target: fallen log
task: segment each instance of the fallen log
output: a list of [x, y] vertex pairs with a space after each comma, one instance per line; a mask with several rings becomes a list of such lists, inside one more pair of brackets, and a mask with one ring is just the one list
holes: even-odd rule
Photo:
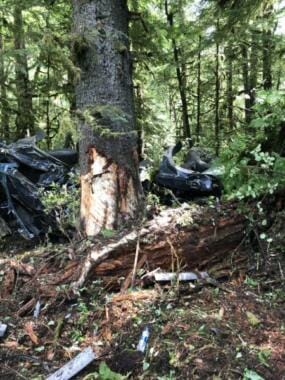
[[172, 271], [191, 270], [204, 270], [209, 266], [221, 261], [228, 255], [232, 254], [245, 238], [246, 217], [238, 212], [236, 204], [227, 204], [218, 209], [205, 206], [188, 205], [173, 209], [166, 209], [153, 219], [147, 222], [139, 229], [133, 231], [103, 246], [99, 244], [92, 248], [82, 264], [79, 278], [73, 284], [73, 288], [80, 288], [89, 276], [104, 277], [108, 276], [125, 277], [129, 276], [133, 269], [138, 237], [140, 241], [139, 260], [145, 256], [145, 264], [150, 271], [158, 267], [164, 270]]

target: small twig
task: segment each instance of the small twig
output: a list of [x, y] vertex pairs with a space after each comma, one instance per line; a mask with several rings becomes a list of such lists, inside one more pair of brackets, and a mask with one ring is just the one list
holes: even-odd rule
[[172, 197], [176, 203], [180, 206], [182, 206], [181, 202], [180, 202], [173, 192], [173, 191], [168, 189], [168, 192]]
[[282, 267], [280, 263], [280, 261], [278, 261], [278, 264], [281, 276], [282, 280], [284, 280], [285, 276], [284, 278], [284, 273]]
[[136, 275], [137, 269], [138, 259], [140, 248], [140, 231], [138, 231], [137, 241], [136, 248], [134, 263], [132, 276], [131, 285], [132, 289], [134, 287]]

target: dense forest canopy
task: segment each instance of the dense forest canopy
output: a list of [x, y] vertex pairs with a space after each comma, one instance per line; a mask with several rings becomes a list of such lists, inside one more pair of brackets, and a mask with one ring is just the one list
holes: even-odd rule
[[[260, 181], [260, 174], [264, 177], [264, 169], [256, 170], [249, 174], [251, 161], [257, 159], [268, 168], [269, 188], [277, 184], [271, 170], [283, 171], [284, 138], [284, 1], [238, 0], [234, 1], [164, 0], [129, 0], [130, 45], [136, 112], [136, 127], [139, 138], [140, 159], [148, 158], [154, 171], [157, 166], [165, 147], [181, 138], [193, 145], [206, 146], [216, 153], [226, 165], [225, 189], [241, 196], [264, 190], [265, 182]], [[93, 37], [91, 29], [82, 38], [72, 28], [72, 4], [66, 1], [2, 0], [0, 8], [0, 52], [1, 138], [9, 142], [21, 137], [42, 131], [46, 134], [41, 146], [49, 149], [66, 146], [75, 147], [78, 140], [77, 117], [74, 89], [80, 77], [80, 69], [75, 57], [82, 53]], [[253, 177], [255, 185], [244, 182]], [[117, 49], [125, 50], [123, 45]]]

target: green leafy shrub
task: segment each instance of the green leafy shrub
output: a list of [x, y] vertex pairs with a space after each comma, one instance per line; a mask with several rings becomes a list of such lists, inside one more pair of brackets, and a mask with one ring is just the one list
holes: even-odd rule
[[278, 137], [282, 131], [285, 120], [285, 97], [283, 93], [273, 91], [269, 92], [263, 92], [259, 94], [257, 103], [255, 107], [256, 118], [252, 120], [248, 130], [238, 131], [228, 145], [224, 149], [221, 155], [221, 161], [225, 167], [224, 184], [227, 197], [243, 199], [249, 197], [255, 198], [262, 194], [273, 193], [277, 188], [285, 185], [285, 158], [278, 153], [281, 147], [280, 142]]
[[78, 177], [74, 173], [70, 173], [69, 178], [68, 185], [64, 184], [65, 185], [54, 184], [47, 190], [41, 190], [41, 199], [45, 207], [46, 212], [49, 213], [55, 214], [58, 225], [61, 231], [65, 234], [68, 228], [73, 228], [77, 229], [78, 225], [79, 215], [80, 199], [78, 181]]

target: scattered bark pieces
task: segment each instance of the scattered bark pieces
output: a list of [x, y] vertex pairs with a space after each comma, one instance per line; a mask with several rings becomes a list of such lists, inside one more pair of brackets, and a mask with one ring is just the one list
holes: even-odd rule
[[147, 300], [149, 299], [153, 301], [154, 300], [159, 296], [158, 292], [155, 290], [141, 290], [143, 291], [130, 292], [132, 293], [124, 294], [119, 294], [112, 297], [111, 302], [113, 303], [117, 302], [132, 301], [134, 302], [142, 300]]
[[46, 380], [68, 380], [70, 379], [90, 364], [96, 357], [96, 356], [91, 347], [88, 347], [83, 351], [72, 359], [72, 360], [67, 363], [60, 369], [53, 374], [49, 376]]
[[7, 265], [11, 268], [16, 270], [17, 272], [21, 274], [25, 274], [31, 276], [34, 274], [35, 274], [35, 269], [32, 265], [20, 262], [16, 260], [6, 259], [1, 259], [0, 262], [0, 266], [4, 265], [8, 266]]
[[80, 264], [76, 261], [72, 261], [74, 262], [69, 263], [67, 267], [63, 270], [63, 273], [59, 275], [60, 276], [53, 281], [49, 283], [56, 285], [67, 282], [70, 278], [70, 277], [74, 276], [74, 273], [76, 273], [76, 268], [78, 268], [78, 264]]
[[32, 310], [36, 303], [36, 299], [34, 298], [31, 299], [26, 303], [18, 310], [17, 315], [21, 317], [27, 313], [28, 311]]
[[9, 297], [12, 293], [15, 285], [16, 277], [15, 272], [13, 269], [9, 269], [4, 275], [4, 277], [2, 281], [1, 289], [0, 298], [5, 299]]

